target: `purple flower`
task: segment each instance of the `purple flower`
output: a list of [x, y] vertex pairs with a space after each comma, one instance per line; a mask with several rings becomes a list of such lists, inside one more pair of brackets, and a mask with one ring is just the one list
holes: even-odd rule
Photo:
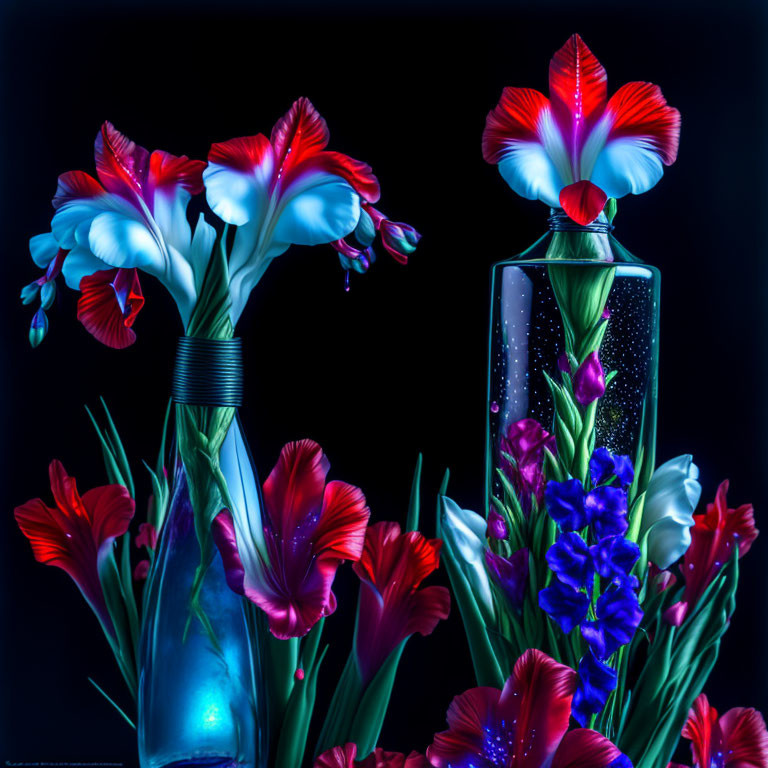
[[571, 714], [583, 726], [587, 725], [591, 715], [600, 711], [604, 707], [610, 693], [615, 689], [617, 681], [617, 675], [615, 671], [595, 657], [589, 650], [580, 661], [578, 671], [579, 681], [572, 702]]
[[639, 605], [636, 593], [627, 586], [613, 586], [597, 600], [596, 610], [597, 620], [583, 623], [581, 627], [582, 635], [597, 658], [606, 659], [622, 646], [630, 642], [643, 617], [643, 612]]
[[628, 525], [626, 517], [627, 513], [627, 501], [626, 492], [621, 489], [610, 486], [599, 486], [588, 493], [583, 502], [588, 520], [592, 524], [598, 540], [607, 536], [622, 535], [627, 531]]
[[577, 479], [571, 479], [563, 482], [551, 481], [547, 483], [545, 495], [547, 510], [550, 516], [560, 527], [565, 532], [582, 530], [588, 523], [588, 513], [585, 507], [584, 489], [581, 481]]
[[514, 607], [519, 610], [522, 606], [529, 573], [529, 556], [527, 548], [522, 548], [506, 558], [489, 550], [485, 552], [486, 563], [489, 571]]
[[573, 383], [574, 395], [578, 403], [583, 406], [587, 406], [604, 395], [606, 387], [604, 372], [596, 352], [591, 352], [580, 365], [573, 377]]
[[549, 549], [546, 554], [546, 560], [551, 570], [561, 582], [577, 590], [589, 587], [594, 571], [590, 549], [582, 537], [573, 531], [563, 534]]
[[603, 483], [615, 476], [621, 486], [628, 487], [634, 481], [634, 469], [630, 457], [625, 455], [614, 455], [606, 447], [599, 447], [593, 453], [589, 463], [590, 475], [593, 487]]
[[539, 606], [552, 618], [557, 622], [564, 633], [568, 634], [586, 618], [589, 600], [586, 594], [558, 581], [553, 581], [551, 585], [539, 591]]
[[502, 469], [520, 495], [520, 502], [526, 516], [531, 510], [531, 496], [535, 497], [537, 504], [541, 504], [544, 497], [543, 465], [545, 448], [552, 452], [556, 450], [554, 435], [549, 434], [535, 419], [523, 419], [509, 425], [505, 435], [501, 438], [499, 447], [501, 452], [509, 455], [513, 461], [509, 461], [502, 456], [501, 465]]
[[504, 518], [495, 508], [491, 508], [488, 516], [486, 532], [486, 537], [498, 540], [505, 540], [509, 534], [508, 528]]

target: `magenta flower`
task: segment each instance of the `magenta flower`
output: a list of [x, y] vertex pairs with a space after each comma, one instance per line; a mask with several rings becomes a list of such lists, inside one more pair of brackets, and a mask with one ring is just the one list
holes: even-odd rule
[[556, 449], [555, 437], [547, 432], [535, 419], [527, 418], [510, 424], [500, 442], [500, 451], [512, 457], [514, 464], [502, 456], [501, 467], [520, 495], [520, 502], [525, 514], [530, 513], [533, 496], [539, 505], [543, 502], [545, 484], [543, 474], [544, 448], [554, 453]]
[[336, 600], [331, 588], [338, 565], [344, 560], [358, 561], [362, 551], [369, 512], [363, 493], [357, 487], [338, 481], [325, 482], [330, 464], [319, 445], [309, 439], [284, 445], [278, 462], [263, 485], [264, 507], [263, 535], [268, 561], [261, 555], [250, 532], [225, 509], [214, 520], [213, 537], [221, 553], [229, 586], [237, 593], [245, 596], [267, 613], [271, 633], [281, 639], [304, 636], [322, 617], [335, 612]]
[[587, 406], [604, 395], [606, 388], [604, 371], [599, 359], [597, 352], [591, 352], [579, 367], [573, 377], [573, 386], [575, 399], [583, 406]]
[[407, 757], [404, 753], [386, 751], [378, 747], [367, 757], [362, 760], [356, 760], [357, 747], [355, 743], [350, 742], [342, 746], [334, 747], [320, 754], [315, 760], [313, 768], [429, 768], [429, 764], [424, 755], [413, 750]]
[[572, 700], [576, 686], [576, 672], [569, 667], [556, 662], [541, 651], [532, 649], [525, 652], [518, 660], [502, 691], [491, 687], [474, 688], [454, 698], [447, 715], [449, 730], [436, 734], [426, 756], [434, 768], [449, 768], [453, 766], [473, 766], [477, 768], [631, 768], [631, 763], [612, 742], [593, 730], [580, 728], [568, 732]]
[[422, 581], [439, 566], [439, 553], [442, 542], [438, 539], [427, 539], [417, 531], [402, 533], [397, 522], [381, 522], [367, 528], [362, 556], [352, 567], [361, 580], [355, 647], [359, 670], [364, 684], [370, 681], [392, 651], [404, 640], [417, 631], [425, 637], [433, 631], [439, 620], [447, 618], [450, 607], [450, 596], [448, 590], [441, 586], [419, 587]]
[[496, 509], [492, 507], [489, 512], [487, 520], [486, 537], [498, 540], [504, 540], [508, 537], [509, 533], [505, 519]]
[[[757, 768], [768, 765], [768, 732], [763, 716], [753, 708], [732, 708], [719, 717], [717, 710], [711, 707], [705, 694], [701, 694], [696, 699], [689, 713], [688, 719], [682, 731], [682, 736], [691, 740], [691, 749], [695, 768]], [[685, 766], [671, 763], [668, 768], [685, 768]]]
[[126, 488], [120, 485], [108, 485], [95, 488], [80, 496], [74, 478], [68, 476], [61, 462], [55, 459], [49, 466], [49, 478], [56, 507], [48, 507], [39, 497], [15, 508], [14, 515], [21, 531], [29, 540], [36, 560], [44, 564], [56, 566], [66, 571], [76, 584], [107, 632], [115, 636], [99, 577], [99, 566], [110, 551], [114, 540], [126, 532], [135, 511], [134, 502]]

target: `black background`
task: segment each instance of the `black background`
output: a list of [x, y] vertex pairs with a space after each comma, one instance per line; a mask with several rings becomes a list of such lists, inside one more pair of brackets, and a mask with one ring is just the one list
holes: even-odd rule
[[[701, 468], [706, 501], [724, 476], [732, 478], [731, 503], [755, 502], [759, 528], [766, 505], [765, 314], [766, 98], [765, 21], [758, 4], [553, 3], [493, 5], [480, 0], [439, 6], [200, 5], [51, 6], [5, 4], [2, 22], [2, 256], [2, 481], [0, 485], [1, 653], [0, 760], [134, 760], [134, 735], [85, 681], [89, 674], [125, 704], [126, 697], [96, 622], [64, 572], [35, 563], [12, 518], [13, 507], [34, 496], [48, 497], [47, 463], [57, 456], [85, 489], [106, 482], [99, 452], [82, 407], [104, 395], [113, 408], [143, 493], [149, 493], [140, 459], [155, 460], [179, 323], [170, 299], [150, 278], [143, 281], [147, 303], [135, 325], [139, 341], [125, 352], [102, 348], [75, 321], [76, 295], [64, 289], [50, 314], [51, 332], [39, 350], [30, 350], [25, 337], [31, 313], [17, 301], [19, 288], [39, 275], [28, 256], [27, 239], [48, 229], [57, 174], [70, 169], [92, 170], [92, 140], [104, 118], [144, 146], [205, 159], [210, 142], [265, 132], [299, 95], [308, 95], [329, 123], [332, 148], [371, 163], [383, 186], [381, 208], [393, 218], [412, 222], [424, 235], [417, 254], [405, 268], [382, 252], [374, 268], [344, 293], [342, 272], [330, 247], [293, 248], [275, 262], [256, 290], [238, 328], [247, 343], [247, 403], [241, 414], [261, 476], [265, 477], [284, 442], [309, 435], [321, 443], [332, 461], [332, 476], [362, 486], [376, 519], [403, 519], [417, 451], [425, 454], [425, 517], [421, 529], [434, 532], [433, 499], [445, 466], [452, 468], [451, 495], [467, 507], [479, 508], [482, 490], [488, 267], [528, 246], [545, 229], [545, 206], [517, 198], [479, 152], [485, 116], [507, 84], [545, 89], [548, 58], [577, 30], [608, 70], [610, 93], [630, 79], [657, 82], [683, 118], [679, 160], [650, 193], [620, 200], [615, 233], [625, 247], [663, 270], [659, 461], [690, 451]], [[380, 743], [391, 750], [424, 749], [443, 722], [449, 699], [474, 683], [457, 611], [428, 638], [414, 637], [407, 648]], [[737, 611], [707, 692], [720, 711], [738, 705], [768, 708], [765, 658], [768, 536], [763, 536], [744, 561]], [[321, 708], [347, 653], [357, 579], [346, 567], [335, 582], [341, 608], [329, 627], [334, 642], [321, 679]]]

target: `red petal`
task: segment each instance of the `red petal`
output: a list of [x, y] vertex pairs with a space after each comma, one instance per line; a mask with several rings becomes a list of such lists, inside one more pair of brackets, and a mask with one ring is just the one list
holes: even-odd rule
[[208, 157], [208, 162], [229, 167], [242, 172], [251, 172], [273, 156], [273, 149], [267, 137], [262, 134], [258, 134], [254, 136], [236, 138], [223, 142], [212, 144]]
[[356, 744], [350, 742], [342, 746], [333, 747], [320, 755], [315, 759], [314, 768], [353, 768], [357, 749]]
[[[356, 768], [403, 768], [406, 764], [406, 759], [404, 753], [386, 751], [378, 747], [362, 761], [357, 761]], [[414, 752], [412, 755], [419, 754]]]
[[722, 734], [718, 722], [717, 711], [710, 707], [706, 694], [700, 694], [696, 699], [689, 713], [688, 718], [682, 730], [682, 736], [690, 740], [693, 757], [696, 764], [703, 767], [711, 765], [713, 755], [722, 749]]
[[263, 485], [264, 503], [274, 531], [286, 541], [294, 534], [296, 528], [312, 514], [320, 511], [324, 493], [326, 476], [330, 468], [330, 464], [319, 445], [311, 440], [306, 439], [287, 444], [283, 447], [278, 462]]
[[427, 636], [433, 632], [440, 620], [444, 620], [449, 616], [451, 602], [449, 590], [442, 586], [429, 586], [416, 591], [410, 596], [408, 610], [409, 616], [404, 633], [406, 637], [417, 632], [423, 636]]
[[53, 207], [57, 209], [66, 203], [76, 200], [104, 195], [106, 192], [99, 182], [87, 173], [80, 171], [71, 171], [61, 174], [58, 178], [57, 190], [52, 202]]
[[324, 490], [323, 505], [318, 524], [313, 535], [315, 552], [319, 557], [358, 561], [363, 550], [366, 528], [370, 515], [370, 511], [366, 504], [365, 496], [359, 488], [340, 481], [330, 481]]
[[572, 699], [576, 686], [576, 672], [568, 666], [559, 663], [539, 650], [532, 649], [525, 652], [516, 662], [512, 674], [505, 684], [499, 703], [499, 715], [509, 722], [516, 722], [514, 753], [526, 755], [525, 761], [520, 763], [520, 768], [537, 768], [545, 764], [557, 748], [568, 729]]
[[411, 751], [405, 761], [404, 768], [430, 768], [430, 764], [425, 755], [416, 751]]
[[238, 594], [244, 595], [244, 569], [237, 546], [233, 519], [231, 513], [227, 510], [223, 510], [214, 519], [211, 529], [213, 539], [221, 555], [227, 583], [232, 590]]
[[100, 181], [108, 191], [130, 199], [135, 195], [141, 196], [146, 179], [149, 165], [149, 152], [115, 129], [109, 121], [103, 124], [95, 142], [95, 157], [97, 173]]
[[149, 183], [153, 189], [180, 186], [191, 194], [200, 194], [203, 189], [202, 173], [206, 166], [205, 161], [191, 160], [186, 156], [178, 157], [164, 151], [156, 150], [151, 155], [149, 163]]
[[605, 737], [593, 730], [581, 728], [566, 733], [557, 749], [551, 768], [608, 768], [612, 762], [622, 754], [620, 749]]
[[271, 134], [271, 141], [276, 155], [278, 168], [285, 172], [309, 156], [314, 155], [325, 149], [329, 140], [329, 133], [326, 122], [307, 98], [301, 97], [293, 103], [288, 112], [276, 122]]
[[599, 216], [603, 209], [607, 200], [605, 192], [590, 181], [582, 180], [564, 187], [560, 192], [559, 201], [566, 214], [575, 222], [584, 226], [589, 224]]
[[768, 731], [762, 714], [751, 708], [733, 708], [725, 713], [719, 720], [723, 741], [723, 750], [727, 756], [725, 762], [725, 768], [760, 768], [768, 765]]
[[510, 141], [538, 141], [537, 129], [541, 112], [549, 107], [550, 101], [541, 93], [533, 89], [506, 87], [503, 92], [498, 105], [488, 114], [482, 140], [483, 158], [489, 163], [499, 163]]
[[606, 103], [607, 93], [607, 75], [603, 67], [578, 34], [574, 34], [552, 58], [549, 70], [549, 89], [553, 107], [558, 115], [567, 119], [576, 133], [582, 128], [601, 116]]
[[82, 504], [89, 518], [93, 539], [100, 552], [116, 538], [123, 535], [127, 530], [135, 512], [135, 504], [128, 491], [124, 486], [115, 484], [93, 488], [82, 495]]
[[611, 114], [613, 121], [609, 139], [625, 137], [639, 137], [649, 142], [661, 157], [664, 164], [669, 165], [675, 161], [677, 155], [680, 129], [680, 114], [675, 108], [668, 106], [658, 86], [644, 82], [630, 82], [621, 87], [609, 100], [606, 111]]
[[499, 700], [500, 690], [489, 687], [477, 687], [469, 690], [455, 697], [450, 704], [447, 715], [449, 730], [435, 734], [432, 745], [427, 749], [427, 759], [436, 768], [448, 768], [452, 764], [465, 764], [467, 758], [475, 755], [482, 756], [485, 728], [496, 721], [496, 710]]
[[364, 200], [370, 203], [374, 203], [380, 198], [380, 188], [379, 183], [370, 166], [341, 153], [325, 151], [311, 156], [306, 156], [301, 164], [292, 165], [290, 172], [285, 177], [285, 187], [289, 186], [304, 174], [318, 171], [339, 176], [347, 181]]
[[77, 318], [96, 339], [109, 347], [121, 349], [135, 343], [136, 336], [131, 327], [144, 302], [137, 271], [133, 269], [101, 270], [81, 279], [80, 285], [81, 295], [78, 303]]

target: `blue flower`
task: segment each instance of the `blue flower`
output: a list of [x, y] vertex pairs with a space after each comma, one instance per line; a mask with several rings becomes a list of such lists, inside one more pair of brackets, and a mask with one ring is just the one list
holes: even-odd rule
[[639, 605], [636, 593], [628, 586], [617, 586], [613, 585], [597, 600], [596, 609], [597, 621], [584, 622], [581, 626], [582, 635], [596, 657], [600, 659], [606, 659], [622, 646], [630, 642], [643, 617], [643, 612]]
[[539, 606], [557, 622], [564, 633], [569, 633], [586, 618], [589, 600], [586, 594], [558, 581], [554, 581], [550, 586], [539, 591]]
[[617, 675], [615, 671], [595, 657], [589, 650], [580, 661], [578, 671], [579, 681], [573, 698], [571, 711], [573, 716], [583, 727], [587, 727], [591, 715], [600, 711], [604, 707], [610, 693], [615, 689], [617, 681]]
[[563, 482], [551, 481], [547, 483], [545, 494], [547, 510], [551, 518], [560, 526], [561, 530], [568, 532], [580, 530], [586, 526], [588, 520], [585, 508], [584, 487], [579, 479], [571, 479]]
[[593, 486], [597, 486], [615, 476], [622, 487], [628, 487], [634, 481], [634, 469], [630, 457], [626, 455], [613, 455], [606, 447], [598, 447], [593, 453], [589, 463], [590, 476]]
[[551, 546], [546, 554], [546, 560], [551, 570], [561, 582], [575, 589], [590, 588], [594, 570], [590, 549], [582, 537], [573, 531], [561, 535], [559, 539]]
[[590, 554], [593, 561], [595, 570], [603, 577], [611, 580], [615, 579], [624, 584], [629, 577], [631, 569], [640, 557], [640, 550], [637, 544], [626, 539], [622, 536], [616, 535], [603, 538], [599, 543], [590, 547]]
[[610, 486], [599, 486], [588, 493], [583, 503], [589, 521], [593, 526], [597, 538], [601, 539], [607, 536], [622, 535], [627, 531], [628, 526], [627, 519], [627, 496], [624, 490]]

